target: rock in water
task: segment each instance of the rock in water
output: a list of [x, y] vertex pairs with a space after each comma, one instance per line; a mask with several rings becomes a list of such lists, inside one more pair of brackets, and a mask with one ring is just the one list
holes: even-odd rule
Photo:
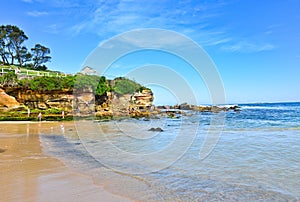
[[159, 127], [156, 128], [152, 128], [148, 130], [150, 131], [159, 132], [162, 132], [164, 130]]

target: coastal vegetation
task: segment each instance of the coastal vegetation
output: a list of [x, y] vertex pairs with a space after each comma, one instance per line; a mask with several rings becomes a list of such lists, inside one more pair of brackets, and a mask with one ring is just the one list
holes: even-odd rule
[[114, 88], [113, 90], [117, 93], [122, 95], [123, 94], [133, 94], [135, 92], [144, 90], [149, 88], [147, 88], [139, 84], [134, 81], [131, 80], [124, 77], [118, 77], [115, 79], [115, 83]]
[[121, 77], [114, 79], [114, 85], [112, 86], [106, 78], [105, 76], [89, 75], [78, 74], [74, 75], [70, 75], [63, 77], [54, 77], [44, 76], [29, 78], [18, 79], [16, 74], [13, 72], [9, 72], [0, 77], [0, 85], [4, 86], [9, 86], [20, 87], [26, 89], [30, 89], [36, 91], [42, 91], [65, 90], [83, 90], [89, 88], [97, 95], [101, 96], [107, 92], [114, 92], [121, 95], [126, 94], [132, 94], [135, 92], [144, 90], [149, 89], [125, 77]]
[[17, 76], [14, 72], [11, 71], [6, 73], [0, 77], [0, 85], [5, 86], [11, 86], [15, 85], [18, 81]]

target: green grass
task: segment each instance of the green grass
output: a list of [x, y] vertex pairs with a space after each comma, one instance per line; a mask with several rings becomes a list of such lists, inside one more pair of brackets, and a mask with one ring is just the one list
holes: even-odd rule
[[62, 110], [60, 109], [48, 109], [46, 110], [32, 109], [30, 115], [30, 117], [27, 116], [27, 111], [17, 111], [1, 112], [0, 122], [1, 121], [38, 121], [38, 115], [40, 111], [42, 114], [42, 120], [53, 121], [68, 121], [73, 120], [73, 115], [71, 114], [66, 114], [64, 119], [62, 118], [61, 113]]
[[[21, 75], [36, 76], [44, 76], [53, 77], [60, 76], [58, 77], [67, 76], [64, 73], [55, 71], [48, 70], [44, 71], [33, 70], [27, 67], [24, 67], [20, 68], [20, 73]], [[3, 70], [3, 72], [6, 73], [10, 71], [10, 66], [14, 72], [17, 67], [18, 69], [18, 66], [14, 65], [2, 65], [4, 66], [0, 66], [0, 73], [2, 73], [2, 68]]]

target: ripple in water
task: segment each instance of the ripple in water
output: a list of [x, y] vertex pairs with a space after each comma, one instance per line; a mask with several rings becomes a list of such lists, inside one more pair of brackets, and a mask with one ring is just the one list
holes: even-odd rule
[[[104, 128], [111, 135], [110, 140], [124, 150], [131, 152], [148, 152], [163, 148], [176, 137], [176, 132], [180, 127], [187, 136], [193, 128], [200, 126], [195, 140], [183, 157], [167, 168], [156, 172], [140, 175], [126, 174], [109, 169], [86, 151], [85, 146], [100, 150], [98, 137], [94, 136], [89, 138], [85, 145], [74, 135], [75, 131], [67, 131], [64, 135], [52, 134], [41, 134], [42, 143], [46, 152], [59, 158], [75, 170], [90, 176], [98, 183], [113, 192], [127, 196], [139, 201], [300, 201], [300, 195], [300, 107], [299, 103], [283, 104], [270, 104], [242, 105], [241, 113], [227, 113], [224, 130], [218, 143], [211, 154], [203, 160], [199, 160], [199, 151], [203, 143], [210, 121], [210, 113], [201, 114], [200, 117], [195, 114], [179, 120], [161, 120], [162, 125], [156, 124], [165, 130], [159, 135], [147, 139], [146, 128], [150, 126], [145, 121], [135, 120], [127, 120], [123, 122], [127, 129], [126, 134], [120, 133], [120, 129], [116, 128], [114, 122], [101, 123], [100, 127]], [[130, 134], [133, 138], [142, 134], [143, 130], [135, 130], [137, 125], [144, 125], [145, 139], [135, 140], [125, 135]], [[125, 166], [137, 166], [129, 163], [131, 159], [125, 159], [115, 162]], [[173, 157], [171, 152], [165, 159]]]

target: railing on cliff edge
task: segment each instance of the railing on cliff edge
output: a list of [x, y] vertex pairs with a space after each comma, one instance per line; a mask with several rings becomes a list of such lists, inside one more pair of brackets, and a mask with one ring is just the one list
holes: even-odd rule
[[[65, 77], [72, 74], [63, 73], [59, 72], [54, 72], [40, 71], [24, 69], [21, 69], [20, 72], [16, 73], [18, 75], [30, 77], [33, 76], [40, 76], [57, 77]], [[15, 72], [15, 70], [13, 67], [12, 69], [6, 68], [1, 68], [0, 74], [1, 76], [11, 71]]]

